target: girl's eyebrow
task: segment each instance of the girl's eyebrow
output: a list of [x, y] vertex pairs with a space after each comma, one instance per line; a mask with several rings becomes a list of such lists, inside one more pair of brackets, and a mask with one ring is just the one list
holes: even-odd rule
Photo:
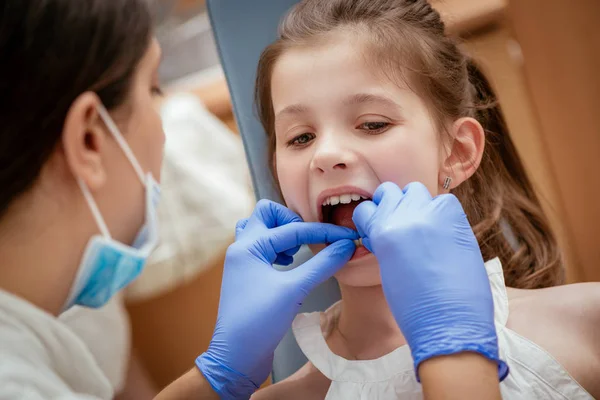
[[[350, 96], [342, 103], [347, 106], [365, 104], [377, 104], [389, 107], [402, 108], [398, 103], [387, 97], [375, 94], [359, 93]], [[307, 106], [300, 104], [295, 104], [286, 107], [277, 113], [275, 118], [276, 120], [287, 115], [296, 115], [306, 113], [310, 110]]]
[[362, 93], [358, 93], [347, 98], [344, 102], [345, 105], [375, 104], [383, 105], [384, 106], [398, 108], [402, 108], [399, 104], [387, 97], [379, 95], [374, 94]]
[[296, 105], [291, 105], [284, 108], [284, 109], [277, 113], [276, 118], [277, 119], [282, 117], [286, 115], [295, 115], [302, 114], [308, 112], [308, 107], [304, 105], [300, 104], [294, 104]]

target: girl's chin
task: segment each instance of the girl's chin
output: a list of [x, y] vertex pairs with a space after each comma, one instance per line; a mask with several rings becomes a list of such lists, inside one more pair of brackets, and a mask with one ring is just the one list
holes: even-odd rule
[[341, 269], [335, 274], [335, 276], [339, 283], [346, 286], [361, 287], [368, 287], [381, 285], [381, 279], [377, 262], [375, 256], [367, 250], [365, 254], [357, 254], [361, 249], [360, 247], [351, 260]]
[[[335, 274], [335, 277], [341, 285], [357, 287], [368, 287], [381, 285], [381, 280], [378, 265], [375, 256], [364, 247], [360, 246], [355, 252], [350, 261]], [[327, 246], [320, 244], [318, 245], [308, 245], [314, 255], [316, 254]]]

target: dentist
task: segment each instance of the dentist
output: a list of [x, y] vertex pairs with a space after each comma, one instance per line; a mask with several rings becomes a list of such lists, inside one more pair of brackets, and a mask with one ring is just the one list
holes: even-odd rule
[[[158, 239], [156, 207], [160, 197], [160, 171], [165, 137], [152, 100], [161, 93], [158, 78], [160, 48], [153, 36], [151, 18], [145, 0], [5, 0], [0, 3], [0, 305], [0, 399], [111, 399], [112, 388], [84, 343], [56, 317], [74, 305], [98, 308], [138, 276]], [[209, 349], [198, 358], [196, 366], [157, 396], [161, 399], [205, 398], [246, 399], [269, 374], [274, 351], [308, 293], [344, 265], [353, 254], [358, 233], [335, 225], [305, 223], [284, 207], [268, 201], [259, 202], [251, 217], [236, 226], [236, 241], [227, 251], [217, 325]], [[484, 264], [464, 225], [462, 209], [448, 197], [444, 213], [432, 211], [424, 217], [431, 232], [436, 232], [437, 244], [456, 257], [450, 268], [431, 268], [447, 260], [420, 256], [432, 253], [427, 244], [403, 241], [411, 231], [425, 225], [403, 225], [402, 213], [412, 212], [409, 207], [388, 215], [381, 199], [416, 196], [422, 201], [429, 201], [421, 191], [389, 188], [362, 208], [359, 225], [370, 249], [379, 257], [390, 305], [414, 352], [418, 350], [420, 363], [417, 367], [429, 398], [437, 399], [434, 382], [457, 393], [495, 396], [498, 389], [496, 338], [489, 321], [489, 284], [481, 272]], [[272, 263], [289, 264], [301, 244], [331, 243], [325, 250], [294, 270], [281, 273], [272, 268]], [[410, 310], [419, 308], [418, 300], [441, 305], [447, 317], [412, 318]], [[455, 383], [461, 377], [458, 367], [482, 377], [476, 392]], [[438, 227], [450, 217], [469, 239], [457, 244], [449, 230]], [[399, 234], [386, 241], [381, 234], [381, 221], [394, 222]], [[445, 339], [449, 326], [459, 333], [441, 353], [431, 345]], [[417, 300], [394, 289], [409, 287]], [[485, 352], [473, 353], [471, 349], [484, 343]], [[452, 302], [443, 301], [447, 293], [453, 293]], [[394, 259], [411, 261], [395, 264]]]

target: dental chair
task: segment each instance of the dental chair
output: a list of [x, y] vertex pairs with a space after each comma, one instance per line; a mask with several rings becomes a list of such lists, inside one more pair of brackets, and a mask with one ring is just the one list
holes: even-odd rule
[[[254, 105], [254, 88], [257, 64], [261, 53], [265, 47], [275, 40], [280, 19], [298, 0], [207, 0], [207, 6], [220, 58], [231, 95], [234, 111], [243, 141], [257, 199], [265, 198], [282, 203], [268, 165], [267, 137], [257, 117]], [[272, 375], [273, 382], [281, 381], [299, 369], [307, 360], [299, 348], [290, 330], [276, 349]], [[340, 298], [339, 288], [335, 280], [331, 279], [309, 294], [301, 309], [302, 312], [323, 311]], [[305, 246], [296, 256], [291, 268], [304, 262], [313, 255]]]

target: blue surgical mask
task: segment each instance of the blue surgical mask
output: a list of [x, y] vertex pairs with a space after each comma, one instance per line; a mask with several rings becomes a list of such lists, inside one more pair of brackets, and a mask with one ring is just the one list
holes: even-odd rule
[[160, 197], [160, 187], [150, 173], [145, 175], [141, 167], [127, 143], [104, 107], [100, 106], [97, 111], [132, 165], [141, 182], [145, 186], [146, 196], [145, 206], [146, 210], [145, 221], [131, 246], [119, 242], [112, 238], [94, 199], [85, 183], [78, 178], [78, 183], [94, 217], [101, 234], [93, 236], [88, 243], [82, 259], [72, 289], [63, 309], [64, 311], [74, 305], [79, 305], [94, 308], [102, 307], [120, 290], [129, 284], [141, 273], [150, 254], [158, 243], [158, 231], [157, 208]]

